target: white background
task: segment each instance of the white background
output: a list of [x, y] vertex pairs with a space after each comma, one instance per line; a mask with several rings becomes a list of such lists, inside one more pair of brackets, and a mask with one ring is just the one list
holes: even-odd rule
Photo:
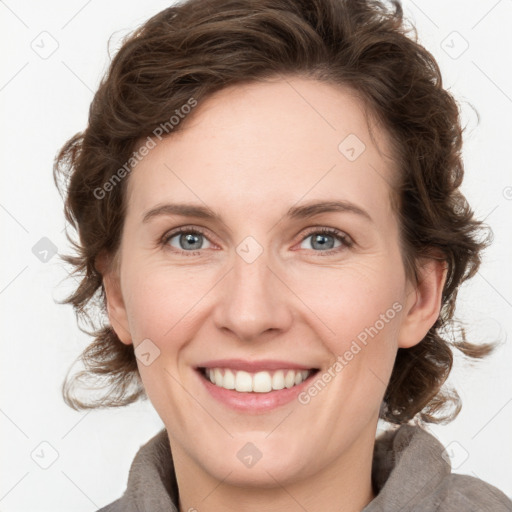
[[[66, 296], [76, 283], [67, 277], [67, 271], [57, 255], [44, 264], [31, 250], [45, 236], [64, 254], [69, 253], [61, 201], [52, 181], [52, 163], [56, 152], [71, 135], [85, 128], [90, 100], [108, 63], [107, 42], [112, 35], [111, 47], [114, 52], [122, 36], [171, 3], [163, 0], [100, 2], [96, 0], [48, 1], [7, 0], [0, 2], [0, 35], [3, 49], [0, 70], [1, 142], [0, 222], [3, 240], [0, 286], [0, 310], [2, 314], [2, 337], [0, 419], [2, 462], [0, 482], [0, 509], [4, 511], [93, 511], [119, 497], [124, 490], [130, 464], [137, 449], [163, 426], [148, 401], [118, 410], [76, 412], [64, 405], [59, 390], [67, 369], [89, 341], [77, 328], [72, 308], [54, 303]], [[512, 200], [511, 140], [512, 92], [511, 50], [512, 0], [431, 1], [418, 0], [404, 3], [406, 13], [417, 26], [421, 42], [435, 55], [441, 67], [446, 85], [460, 101], [466, 126], [465, 151], [466, 178], [463, 189], [479, 218], [486, 218], [496, 237], [477, 276], [461, 290], [458, 316], [472, 325], [469, 333], [476, 340], [500, 339], [504, 342], [497, 354], [477, 366], [461, 368], [460, 359], [450, 382], [456, 385], [465, 403], [461, 414], [451, 425], [431, 428], [433, 433], [450, 449], [457, 472], [477, 475], [512, 496], [512, 371], [512, 348], [506, 334], [512, 332], [512, 244], [511, 240]], [[51, 56], [36, 54], [37, 44], [42, 52], [57, 47]], [[40, 467], [51, 462], [57, 458], [47, 470]], [[480, 113], [480, 123], [472, 107]]]

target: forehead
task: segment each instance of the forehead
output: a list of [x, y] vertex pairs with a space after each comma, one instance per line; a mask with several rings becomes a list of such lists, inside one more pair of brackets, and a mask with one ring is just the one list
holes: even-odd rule
[[221, 90], [200, 103], [183, 123], [183, 128], [157, 143], [131, 173], [128, 185], [128, 215], [142, 212], [160, 203], [177, 201], [202, 203], [217, 211], [221, 209], [232, 213], [272, 211], [281, 212], [301, 200], [308, 201], [319, 198], [353, 200], [370, 209], [377, 207], [389, 211], [389, 192], [393, 166], [386, 132], [374, 126], [370, 129], [362, 102], [349, 90], [314, 80], [299, 78], [290, 78], [234, 86]]

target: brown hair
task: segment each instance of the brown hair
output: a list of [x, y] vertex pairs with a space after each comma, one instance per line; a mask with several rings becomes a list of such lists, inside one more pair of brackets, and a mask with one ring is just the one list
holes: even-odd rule
[[[405, 24], [400, 3], [357, 0], [189, 0], [161, 11], [124, 40], [92, 101], [87, 129], [71, 138], [56, 156], [54, 179], [65, 178], [65, 217], [80, 236], [78, 242], [71, 241], [78, 255], [63, 257], [81, 278], [79, 286], [64, 302], [72, 304], [79, 319], [88, 320], [94, 340], [80, 356], [86, 368], [65, 380], [63, 387], [64, 401], [74, 409], [126, 405], [145, 395], [138, 372], [133, 346], [125, 346], [105, 319], [106, 309], [102, 276], [96, 265], [100, 254], [117, 255], [124, 218], [126, 179], [112, 182], [122, 168], [128, 171], [137, 163], [132, 156], [141, 139], [155, 133], [155, 127], [169, 125], [169, 118], [192, 99], [199, 102], [223, 87], [285, 75], [302, 76], [344, 86], [356, 92], [392, 137], [399, 181], [395, 188], [404, 263], [408, 276], [416, 280], [420, 257], [441, 255], [448, 268], [440, 316], [419, 345], [399, 350], [381, 410], [381, 418], [394, 423], [404, 423], [415, 417], [428, 422], [449, 421], [461, 409], [458, 394], [441, 389], [452, 367], [454, 346], [470, 357], [482, 357], [491, 351], [491, 344], [474, 345], [467, 342], [463, 331], [456, 328], [454, 313], [457, 291], [462, 282], [474, 275], [479, 267], [481, 250], [490, 242], [490, 236], [483, 237], [485, 225], [473, 218], [473, 213], [459, 189], [464, 174], [461, 156], [462, 134], [457, 103], [443, 87], [440, 70], [433, 56], [416, 41], [415, 30]], [[75, 393], [86, 385], [103, 391], [100, 397], [81, 399]], [[179, 131], [183, 121], [165, 132]], [[93, 315], [103, 314], [99, 326]]]

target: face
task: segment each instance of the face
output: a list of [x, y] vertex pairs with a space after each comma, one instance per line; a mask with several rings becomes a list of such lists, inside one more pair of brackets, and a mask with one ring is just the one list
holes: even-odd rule
[[379, 409], [392, 369], [397, 349], [419, 343], [434, 321], [439, 307], [440, 278], [425, 280], [425, 291], [406, 280], [399, 244], [399, 226], [390, 202], [391, 184], [396, 172], [385, 131], [374, 125], [371, 138], [361, 102], [349, 91], [316, 81], [296, 77], [227, 88], [197, 106], [183, 130], [159, 142], [130, 174], [118, 274], [105, 280], [111, 322], [123, 343], [134, 343], [145, 391], [168, 429], [174, 456], [190, 471], [240, 485], [271, 485], [271, 475], [283, 485], [335, 467], [348, 467], [372, 449]]

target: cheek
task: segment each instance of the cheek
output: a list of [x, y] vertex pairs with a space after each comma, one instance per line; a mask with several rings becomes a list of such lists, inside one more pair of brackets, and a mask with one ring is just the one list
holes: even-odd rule
[[126, 306], [130, 328], [135, 344], [148, 337], [158, 345], [163, 345], [163, 341], [172, 339], [179, 340], [182, 332], [188, 328], [200, 306], [200, 302], [207, 294], [211, 286], [210, 280], [205, 273], [203, 278], [191, 269], [150, 266], [127, 272], [125, 293], [126, 297]]
[[184, 350], [194, 338], [194, 333], [201, 324], [198, 318], [204, 298], [212, 285], [205, 274], [201, 276], [189, 269], [158, 265], [145, 264], [137, 267], [126, 263], [123, 290], [129, 325], [136, 352], [139, 344], [148, 338], [156, 348], [149, 344], [150, 363], [145, 365], [142, 358], [137, 360], [140, 375], [149, 398], [165, 423], [185, 427], [190, 410], [196, 406], [184, 392], [182, 384], [184, 380], [182, 355]]
[[396, 334], [400, 318], [399, 312], [403, 307], [404, 276], [400, 265], [394, 265], [392, 261], [376, 256], [364, 264], [357, 262], [338, 268], [315, 268], [296, 277], [293, 284], [293, 289], [304, 302], [325, 328], [327, 335], [324, 340], [329, 342], [333, 351], [337, 353], [345, 349], [347, 342], [358, 338], [364, 341], [365, 335], [375, 337], [380, 333], [388, 335]]
[[[401, 266], [393, 262], [392, 258], [375, 257], [364, 265], [358, 262], [338, 270], [324, 269], [315, 275], [305, 275], [295, 283], [304, 300], [316, 318], [317, 332], [325, 333], [320, 340], [330, 353], [329, 369], [321, 375], [331, 391], [328, 399], [333, 401], [331, 410], [338, 410], [341, 416], [357, 413], [362, 420], [377, 411], [389, 380], [396, 355], [398, 333], [402, 322], [404, 278]], [[322, 415], [325, 409], [319, 405], [326, 397], [316, 403], [320, 409], [315, 413]], [[305, 403], [315, 399], [309, 395], [303, 397]]]

